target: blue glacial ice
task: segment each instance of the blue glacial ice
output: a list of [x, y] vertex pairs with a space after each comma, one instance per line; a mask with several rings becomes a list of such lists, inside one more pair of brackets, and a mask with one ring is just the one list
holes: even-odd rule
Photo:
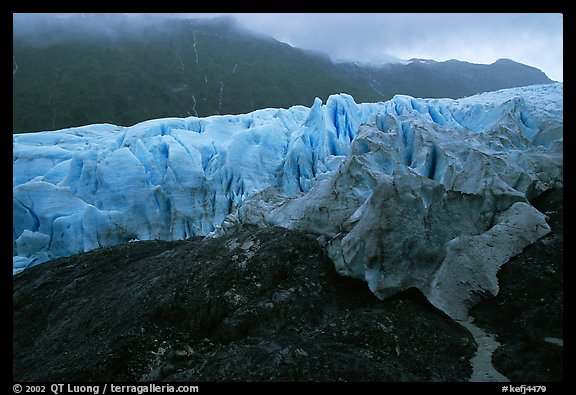
[[463, 317], [479, 296], [498, 292], [496, 272], [509, 258], [549, 231], [544, 216], [528, 204], [528, 200], [563, 182], [563, 84], [557, 83], [490, 92], [462, 99], [420, 99], [399, 95], [386, 102], [357, 104], [349, 94], [331, 95], [325, 104], [317, 98], [312, 107], [296, 106], [286, 109], [264, 109], [241, 115], [157, 119], [126, 127], [104, 124], [53, 131], [13, 135], [13, 273], [59, 257], [139, 239], [183, 239], [197, 235], [217, 236], [248, 224], [260, 226], [279, 225], [312, 233], [327, 250], [340, 273], [365, 280], [376, 295], [383, 298], [411, 287], [419, 288], [433, 304], [454, 317]]

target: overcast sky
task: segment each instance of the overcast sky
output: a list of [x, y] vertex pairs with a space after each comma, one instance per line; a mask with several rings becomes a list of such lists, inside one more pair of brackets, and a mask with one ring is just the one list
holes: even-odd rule
[[507, 58], [539, 68], [554, 80], [563, 81], [563, 18], [562, 14], [409, 14], [358, 14], [323, 14], [319, 13], [297, 14], [232, 14], [238, 21], [249, 29], [265, 33], [292, 46], [323, 51], [335, 58], [357, 61], [377, 62], [386, 60], [391, 56], [402, 59], [422, 58], [440, 61], [454, 59], [487, 64], [502, 58]]
[[[500, 14], [446, 14], [436, 13], [432, 14], [332, 13], [301, 13], [285, 14], [275, 13], [179, 14], [191, 17], [211, 17], [223, 15], [232, 15], [248, 29], [263, 33], [296, 47], [321, 51], [330, 55], [333, 59], [374, 63], [387, 62], [392, 57], [407, 60], [413, 58], [433, 59], [439, 61], [454, 59], [477, 63], [489, 64], [500, 58], [508, 58], [543, 70], [552, 80], [563, 81], [563, 14], [514, 14], [510, 13]], [[147, 20], [145, 13], [133, 20]]]

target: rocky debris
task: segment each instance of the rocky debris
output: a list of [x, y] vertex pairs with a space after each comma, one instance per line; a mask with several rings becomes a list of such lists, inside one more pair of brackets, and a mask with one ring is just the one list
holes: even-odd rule
[[501, 345], [493, 355], [493, 362], [496, 368], [511, 380], [517, 382], [563, 381], [563, 189], [555, 189], [547, 192], [532, 202], [537, 209], [547, 215], [552, 232], [525, 249], [522, 253], [511, 259], [497, 274], [501, 291], [497, 296], [482, 303], [471, 310], [471, 315], [475, 317], [475, 323], [495, 334]]
[[402, 381], [466, 381], [471, 373], [469, 361], [477, 348], [471, 335], [462, 327], [434, 308], [415, 289], [384, 301], [378, 300], [363, 282], [340, 276], [315, 239], [295, 231], [274, 227], [261, 230], [251, 229], [218, 238], [193, 238], [182, 241], [140, 241], [101, 249], [57, 260], [28, 269], [13, 277], [13, 381]]

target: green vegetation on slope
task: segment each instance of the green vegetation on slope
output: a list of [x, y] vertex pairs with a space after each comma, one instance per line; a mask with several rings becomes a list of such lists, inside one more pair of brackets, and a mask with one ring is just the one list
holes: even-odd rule
[[[54, 37], [42, 44], [14, 37], [13, 116], [13, 133], [58, 129], [94, 123], [109, 123], [127, 126], [149, 119], [165, 117], [206, 116], [217, 114], [240, 114], [267, 107], [311, 106], [316, 96], [325, 101], [330, 94], [349, 93], [359, 102], [386, 100], [398, 93], [431, 97], [459, 97], [483, 91], [550, 81], [541, 71], [513, 62], [509, 65], [518, 78], [503, 74], [499, 79], [493, 79], [492, 65], [471, 65], [463, 62], [422, 64], [418, 62], [405, 65], [388, 65], [382, 68], [362, 67], [352, 64], [333, 64], [328, 57], [298, 49], [272, 39], [251, 34], [228, 20], [172, 20], [167, 23], [151, 25], [140, 31], [117, 36], [70, 37], [58, 30], [50, 32]], [[527, 68], [518, 75], [518, 65]], [[461, 72], [462, 64], [472, 71]]]

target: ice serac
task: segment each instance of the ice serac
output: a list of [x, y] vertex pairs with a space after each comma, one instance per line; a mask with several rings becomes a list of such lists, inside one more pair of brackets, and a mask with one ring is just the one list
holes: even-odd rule
[[[318, 100], [313, 114], [328, 112], [333, 106], [339, 113], [320, 123], [314, 122], [318, 117], [310, 114], [310, 108], [296, 106], [289, 109], [266, 109], [243, 115], [196, 118], [151, 120], [129, 127], [109, 125], [93, 125], [56, 131], [13, 135], [13, 221], [14, 272], [54, 258], [137, 239], [181, 239], [197, 235], [207, 235], [248, 196], [270, 186], [292, 191], [307, 190], [315, 178], [332, 169], [334, 163], [327, 151], [319, 156], [313, 152], [319, 142], [343, 153], [350, 142], [350, 136], [336, 137], [334, 130], [340, 127], [348, 128], [345, 133], [351, 133], [350, 121], [356, 125], [366, 120], [369, 112], [361, 112], [350, 96], [343, 95], [331, 98], [327, 107]], [[357, 113], [350, 113], [331, 103], [340, 101], [354, 107]], [[328, 138], [320, 137], [326, 131]]]
[[196, 235], [221, 235], [247, 224], [284, 226], [314, 234], [327, 250], [341, 274], [363, 279], [378, 297], [384, 298], [412, 287], [420, 289], [433, 304], [454, 317], [462, 318], [481, 295], [497, 293], [496, 271], [507, 260], [548, 231], [544, 216], [531, 206], [528, 200], [563, 182], [563, 84], [550, 84], [491, 92], [459, 100], [426, 99], [398, 96], [387, 102], [357, 104], [349, 94], [331, 95], [324, 105], [318, 98], [311, 108], [297, 106], [287, 109], [264, 109], [249, 114], [152, 120], [129, 127], [94, 125], [57, 131], [14, 135], [13, 220], [14, 273], [47, 260], [135, 239], [181, 239]]

